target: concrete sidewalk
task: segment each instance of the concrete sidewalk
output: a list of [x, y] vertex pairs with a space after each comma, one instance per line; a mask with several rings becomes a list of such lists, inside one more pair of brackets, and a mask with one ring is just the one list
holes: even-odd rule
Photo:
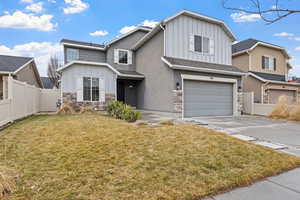
[[213, 197], [205, 199], [206, 200], [300, 200], [300, 168], [292, 170], [283, 174], [276, 176], [268, 178], [263, 181], [258, 182], [248, 187], [238, 188], [232, 191]]

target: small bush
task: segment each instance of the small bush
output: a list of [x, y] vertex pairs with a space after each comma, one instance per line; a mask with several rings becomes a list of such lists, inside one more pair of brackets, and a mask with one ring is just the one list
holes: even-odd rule
[[71, 106], [67, 104], [63, 104], [63, 105], [57, 112], [57, 114], [74, 114], [75, 112], [75, 111]]
[[164, 120], [160, 122], [160, 125], [166, 125], [171, 126], [169, 125], [174, 125], [174, 122], [171, 120]]
[[280, 96], [276, 105], [272, 112], [269, 116], [270, 118], [279, 119], [286, 119], [290, 116], [289, 115], [288, 100], [286, 96]]
[[141, 115], [139, 111], [135, 110], [130, 106], [118, 101], [113, 101], [115, 102], [110, 103], [107, 108], [107, 111], [109, 115], [118, 119], [122, 119], [127, 121], [130, 122], [134, 122], [139, 119], [140, 119], [140, 115]]
[[90, 114], [94, 114], [96, 111], [92, 108], [94, 107], [88, 106], [84, 106], [80, 108], [80, 112], [78, 113], [82, 114], [86, 114], [86, 113]]
[[298, 103], [296, 107], [295, 106], [295, 110], [294, 108], [290, 113], [289, 119], [295, 121], [300, 121], [300, 103]]

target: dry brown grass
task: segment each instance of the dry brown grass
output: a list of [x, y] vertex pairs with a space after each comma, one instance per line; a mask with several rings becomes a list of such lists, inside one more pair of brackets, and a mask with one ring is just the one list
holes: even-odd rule
[[51, 199], [124, 200], [193, 200], [252, 183], [257, 180], [300, 166], [300, 159], [293, 156], [274, 151], [257, 145], [241, 141], [220, 133], [197, 126], [189, 125], [159, 126], [133, 126], [126, 122], [98, 115], [66, 115], [36, 116], [17, 123], [6, 129], [0, 133], [0, 150], [6, 144], [6, 152], [0, 151], [0, 165], [15, 169], [23, 175], [17, 184], [17, 188], [10, 197], [11, 200], [31, 199], [46, 200]]
[[76, 113], [74, 109], [69, 105], [67, 104], [63, 104], [63, 105], [57, 112], [57, 114], [75, 114]]
[[272, 112], [269, 116], [270, 118], [277, 119], [288, 119], [290, 114], [290, 111], [288, 106], [289, 104], [288, 105], [288, 100], [286, 96], [280, 96], [276, 105], [273, 111]]
[[16, 190], [16, 181], [17, 177], [16, 173], [12, 170], [9, 169], [5, 167], [0, 166], [0, 199], [6, 197]]

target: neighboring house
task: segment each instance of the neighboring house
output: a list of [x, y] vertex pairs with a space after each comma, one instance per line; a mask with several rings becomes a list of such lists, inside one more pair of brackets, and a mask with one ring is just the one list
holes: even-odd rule
[[15, 79], [35, 86], [39, 88], [43, 88], [43, 85], [38, 71], [35, 62], [33, 58], [28, 57], [8, 56], [4, 55], [0, 55], [0, 99], [6, 98], [7, 96], [6, 92], [2, 92], [7, 90], [6, 77], [11, 76]]
[[289, 62], [290, 57], [285, 49], [279, 46], [254, 39], [248, 39], [233, 45], [232, 49], [233, 57], [233, 64], [249, 74], [243, 78], [243, 90], [246, 92], [254, 92], [254, 101], [257, 103], [268, 103], [273, 104], [277, 103], [279, 97], [283, 95], [287, 96], [290, 103], [294, 103], [298, 101], [300, 89], [300, 84], [295, 82], [290, 82], [288, 79], [288, 71], [292, 68]]
[[41, 78], [43, 85], [44, 89], [57, 89], [57, 88], [50, 79], [49, 77], [41, 77]]
[[154, 28], [139, 27], [132, 31], [104, 45], [67, 40], [62, 40], [65, 54], [65, 65], [58, 70], [61, 74], [61, 86], [63, 98], [63, 102], [71, 105], [77, 109], [84, 105], [92, 105], [98, 108], [105, 106], [109, 102], [115, 100], [122, 101], [140, 109], [170, 112], [176, 113], [184, 117], [215, 116], [227, 116], [238, 115], [241, 107], [238, 92], [241, 88], [241, 80], [244, 73], [232, 65], [231, 50], [231, 45], [235, 37], [225, 23], [219, 20], [192, 12], [184, 10], [164, 20]]

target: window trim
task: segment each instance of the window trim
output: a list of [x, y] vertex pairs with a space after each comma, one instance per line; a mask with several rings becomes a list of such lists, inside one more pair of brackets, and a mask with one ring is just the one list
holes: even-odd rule
[[[97, 102], [101, 102], [100, 99], [100, 91], [101, 93], [100, 88], [100, 79], [102, 78], [98, 77], [88, 76], [83, 76], [82, 79], [82, 87], [83, 85], [82, 90], [82, 102], [92, 102], [90, 103]], [[92, 90], [93, 92], [92, 87], [93, 89], [92, 84], [92, 79], [94, 78], [98, 79], [99, 86], [98, 84], [99, 92], [99, 100], [97, 101], [93, 101], [92, 98]], [[84, 100], [84, 78], [90, 78], [91, 87], [90, 88], [90, 100]]]
[[[66, 48], [66, 61], [67, 63], [71, 62], [75, 60], [79, 60], [79, 49], [73, 48]], [[78, 51], [77, 52], [77, 59], [75, 59], [69, 60], [68, 57], [69, 55], [68, 50]]]
[[[118, 57], [117, 64], [120, 65], [130, 65], [129, 62], [129, 58], [130, 50], [124, 49], [117, 49]], [[119, 52], [121, 51], [123, 51], [127, 52], [127, 63], [122, 63], [118, 62], [120, 61]]]
[[[209, 37], [197, 34], [192, 34], [193, 36], [194, 41], [194, 45], [193, 50], [189, 50], [191, 51], [198, 54], [207, 55], [214, 55], [210, 53], [210, 47], [211, 43], [210, 45], [212, 39]], [[195, 36], [197, 36], [201, 37], [201, 50], [202, 50], [201, 52], [197, 51], [195, 51], [195, 43], [196, 45], [195, 40]], [[208, 44], [208, 52], [204, 52], [204, 44], [203, 40], [204, 41], [203, 39], [204, 37], [208, 39], [209, 43]]]
[[[273, 56], [267, 55], [263, 55], [262, 58], [265, 57], [263, 58], [268, 58], [269, 60], [269, 66], [266, 66], [266, 64], [264, 69], [262, 65], [261, 67], [264, 71], [275, 72], [276, 70], [274, 59], [278, 60], [277, 59], [277, 58]], [[270, 59], [273, 59], [273, 69], [268, 68], [270, 67]]]

